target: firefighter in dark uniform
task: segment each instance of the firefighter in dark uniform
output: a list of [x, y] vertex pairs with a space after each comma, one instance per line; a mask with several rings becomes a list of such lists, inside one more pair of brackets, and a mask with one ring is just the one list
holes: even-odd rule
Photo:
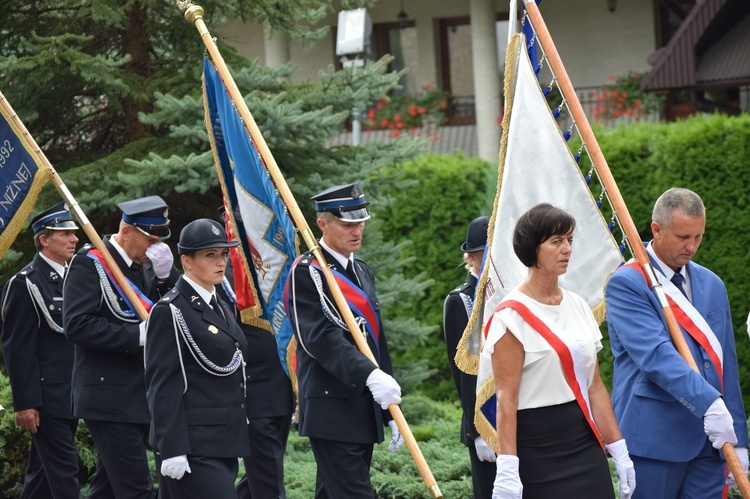
[[[284, 480], [284, 457], [294, 409], [294, 396], [291, 382], [280, 361], [275, 336], [270, 332], [260, 327], [243, 323], [238, 310], [231, 252], [222, 284], [216, 286], [217, 295], [229, 304], [248, 344], [247, 369], [248, 430], [250, 441], [250, 454], [244, 457], [245, 475], [236, 485], [238, 499], [265, 498], [286, 499]], [[236, 209], [234, 216], [237, 223], [242, 223], [240, 211]], [[219, 209], [220, 217], [225, 220], [225, 209], [223, 205]]]
[[31, 443], [28, 466], [20, 498], [27, 499], [34, 498], [75, 499], [80, 497], [78, 478], [78, 461], [75, 436], [78, 421], [71, 412], [70, 400], [74, 350], [63, 334], [62, 307], [63, 281], [66, 263], [76, 252], [78, 226], [62, 202], [36, 216], [30, 224], [37, 253], [31, 262], [7, 282], [2, 293], [2, 348], [13, 397], [15, 422], [20, 427], [31, 432]]
[[443, 324], [449, 364], [459, 397], [462, 409], [461, 434], [461, 442], [469, 448], [474, 496], [475, 499], [491, 499], [496, 470], [495, 464], [496, 456], [494, 452], [479, 434], [474, 424], [477, 376], [464, 373], [458, 368], [455, 361], [457, 347], [467, 325], [472, 312], [477, 282], [487, 239], [489, 217], [484, 216], [473, 219], [469, 226], [466, 241], [461, 245], [468, 272], [466, 282], [449, 293], [444, 303]]
[[[145, 340], [145, 325], [128, 301], [120, 287], [111, 277], [111, 272], [98, 249], [86, 245], [72, 258], [64, 286], [64, 328], [66, 337], [75, 345], [72, 391], [73, 411], [77, 417], [84, 419], [98, 452], [96, 471], [87, 498], [153, 498], [154, 492], [146, 452], [150, 416], [146, 400], [142, 347]], [[118, 232], [104, 239], [104, 245], [147, 309], [173, 286], [179, 275], [174, 267], [172, 253], [162, 241], [170, 235], [167, 205], [159, 196], [151, 196], [118, 204], [123, 214]]]
[[227, 263], [228, 248], [237, 245], [240, 241], [229, 241], [221, 224], [211, 219], [198, 219], [185, 226], [181, 233], [178, 248], [184, 273], [173, 289], [154, 306], [148, 320], [145, 352], [147, 397], [152, 417], [151, 440], [160, 460], [159, 487], [160, 499], [237, 499], [234, 484], [238, 471], [238, 457], [249, 455], [250, 445], [247, 429], [246, 368], [247, 343], [230, 307], [216, 298], [215, 286], [221, 283]]
[[288, 285], [288, 313], [298, 344], [297, 352], [300, 415], [299, 434], [308, 437], [318, 466], [315, 498], [374, 498], [369, 472], [374, 443], [383, 442], [385, 422], [391, 427], [391, 450], [395, 450], [404, 442], [387, 410], [388, 406], [401, 402], [400, 387], [393, 377], [390, 355], [382, 325], [373, 272], [363, 261], [354, 255], [361, 245], [364, 221], [371, 218], [359, 183], [332, 187], [312, 197], [318, 215], [317, 224], [323, 233], [320, 243], [323, 254], [347, 300], [358, 303], [361, 314], [355, 314], [369, 345], [379, 362], [379, 367], [358, 350], [351, 335], [334, 303], [319, 263], [309, 251], [299, 258], [290, 274]]
[[224, 278], [221, 284], [216, 286], [217, 294], [229, 304], [248, 344], [247, 372], [248, 430], [250, 441], [250, 454], [244, 458], [246, 474], [236, 486], [238, 499], [263, 498], [273, 498], [284, 499], [286, 495], [284, 481], [284, 457], [294, 409], [294, 401], [291, 381], [285, 372], [280, 361], [275, 337], [271, 332], [256, 326], [242, 323], [237, 310], [233, 282], [233, 268], [229, 260]]

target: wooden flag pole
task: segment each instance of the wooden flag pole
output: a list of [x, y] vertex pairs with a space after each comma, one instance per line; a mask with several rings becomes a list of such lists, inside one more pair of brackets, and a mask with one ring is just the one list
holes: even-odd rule
[[[203, 20], [203, 8], [197, 5], [191, 5], [190, 1], [177, 1], [178, 7], [183, 10], [186, 20], [195, 25], [214, 64], [246, 128], [257, 148], [275, 185], [306, 244], [319, 262], [337, 307], [341, 313], [353, 337], [358, 349], [377, 366], [377, 362], [358, 326], [343, 294], [337, 284], [321, 250], [279, 168], [268, 146], [246, 104], [221, 54]], [[398, 405], [391, 404], [389, 410], [400, 431], [416, 465], [432, 497], [437, 498], [443, 497], [411, 430]]]
[[100, 251], [107, 265], [136, 312], [142, 320], [146, 320], [148, 313], [116, 263], [110, 253], [73, 196], [43, 152], [1, 92], [0, 93], [0, 104], [11, 118], [11, 126], [18, 137], [26, 146], [29, 152], [39, 164], [43, 165], [48, 169], [50, 180], [57, 190], [67, 205], [69, 210], [77, 220], [93, 245]]
[[[614, 210], [636, 258], [648, 277], [650, 286], [656, 295], [662, 308], [671, 338], [677, 351], [694, 371], [699, 372], [695, 361], [671, 309], [662, 288], [657, 279], [644, 246], [598, 143], [553, 41], [539, 10], [534, 0], [523, 0], [530, 19], [549, 61], [560, 88], [591, 157]], [[744, 498], [750, 499], [750, 483], [738, 458], [733, 445], [725, 443], [722, 447], [726, 460]]]

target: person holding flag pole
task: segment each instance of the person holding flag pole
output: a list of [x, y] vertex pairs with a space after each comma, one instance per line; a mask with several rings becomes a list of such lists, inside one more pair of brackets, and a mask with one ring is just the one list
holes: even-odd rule
[[147, 446], [151, 416], [147, 405], [143, 353], [147, 324], [135, 311], [113, 274], [116, 267], [128, 278], [127, 287], [137, 291], [137, 302], [148, 310], [173, 287], [179, 276], [174, 264], [171, 249], [162, 241], [170, 236], [167, 204], [158, 195], [118, 203], [123, 215], [117, 233], [105, 238], [104, 244], [115, 260], [114, 266], [108, 266], [100, 249], [86, 245], [72, 258], [64, 285], [64, 331], [69, 341], [75, 344], [75, 361], [73, 370], [72, 399], [74, 415], [84, 420], [98, 452], [96, 471], [87, 497], [152, 498], [154, 493], [147, 457]]
[[[306, 222], [268, 147], [249, 110], [203, 20], [203, 9], [187, 0], [178, 0], [177, 5], [184, 13], [185, 19], [196, 27], [228, 93], [271, 177], [301, 235], [320, 265], [322, 273], [329, 286], [334, 302], [351, 334], [358, 349], [377, 366], [377, 361], [364, 338], [344, 296], [338, 286], [318, 243]], [[439, 498], [443, 496], [399, 407], [392, 403], [388, 408], [403, 438], [432, 497]]]
[[619, 431], [609, 396], [601, 378], [596, 354], [602, 348], [600, 332], [591, 310], [583, 298], [559, 286], [558, 278], [567, 272], [572, 256], [575, 220], [570, 214], [547, 203], [540, 203], [524, 213], [516, 222], [513, 238], [513, 247], [517, 257], [528, 269], [528, 277], [506, 295], [486, 324], [482, 356], [491, 359], [497, 398], [497, 434], [498, 446], [497, 471], [493, 491], [494, 499], [543, 498], [556, 494], [567, 497], [615, 498], [604, 448], [613, 456], [620, 482], [620, 498], [629, 499], [636, 488], [636, 477], [626, 443]]
[[[548, 29], [534, 0], [523, 0], [528, 15], [541, 45], [545, 52], [560, 89], [583, 140], [615, 214], [638, 264], [641, 268], [651, 289], [655, 295], [661, 309], [669, 336], [676, 350], [693, 371], [699, 371], [696, 362], [671, 308], [661, 284], [657, 278], [651, 261], [602, 152], [553, 41]], [[750, 483], [747, 478], [745, 467], [738, 457], [733, 444], [727, 441], [721, 447], [729, 467], [744, 498], [750, 498]]]
[[[701, 243], [705, 229], [705, 208], [698, 194], [683, 188], [670, 188], [659, 197], [654, 206], [651, 226], [654, 238], [646, 247], [658, 278], [685, 336], [693, 356], [700, 361], [702, 369], [696, 373], [682, 360], [672, 346], [655, 297], [650, 291], [641, 268], [633, 262], [624, 265], [614, 273], [607, 283], [607, 317], [614, 361], [613, 402], [623, 431], [633, 443], [633, 460], [644, 487], [635, 497], [720, 497], [726, 484], [725, 464], [718, 451], [724, 444], [733, 445], [746, 473], [748, 464], [748, 436], [745, 412], [741, 395], [735, 344], [727, 292], [722, 280], [706, 268], [691, 261]], [[732, 472], [729, 483], [736, 483]]]

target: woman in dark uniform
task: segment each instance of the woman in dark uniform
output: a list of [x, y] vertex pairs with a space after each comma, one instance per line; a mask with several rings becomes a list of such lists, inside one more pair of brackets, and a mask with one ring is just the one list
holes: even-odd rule
[[228, 241], [223, 227], [218, 222], [208, 219], [199, 219], [188, 224], [181, 232], [178, 248], [184, 272], [173, 289], [154, 306], [148, 320], [145, 350], [147, 397], [152, 419], [151, 440], [157, 455], [161, 498], [236, 498], [234, 484], [238, 469], [238, 457], [248, 455], [250, 449], [247, 428], [245, 363], [247, 343], [228, 306], [217, 301], [213, 286], [222, 282], [227, 262], [228, 248], [238, 245], [239, 241]]

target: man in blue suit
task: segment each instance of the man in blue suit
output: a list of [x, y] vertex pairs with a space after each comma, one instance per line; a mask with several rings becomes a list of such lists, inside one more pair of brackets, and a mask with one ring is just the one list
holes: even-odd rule
[[701, 242], [705, 227], [705, 208], [699, 196], [688, 189], [672, 188], [661, 195], [654, 205], [651, 226], [654, 239], [646, 245], [651, 263], [676, 315], [687, 316], [690, 321], [678, 318], [683, 334], [700, 372], [693, 371], [677, 352], [670, 338], [660, 305], [637, 264], [626, 264], [613, 274], [606, 286], [607, 318], [612, 351], [615, 357], [612, 398], [621, 431], [626, 439], [638, 478], [638, 486], [632, 498], [716, 498], [721, 496], [726, 480], [724, 459], [719, 450], [726, 441], [733, 445], [747, 473], [748, 437], [745, 414], [741, 397], [734, 337], [726, 288], [718, 276], [706, 268], [691, 261]]

